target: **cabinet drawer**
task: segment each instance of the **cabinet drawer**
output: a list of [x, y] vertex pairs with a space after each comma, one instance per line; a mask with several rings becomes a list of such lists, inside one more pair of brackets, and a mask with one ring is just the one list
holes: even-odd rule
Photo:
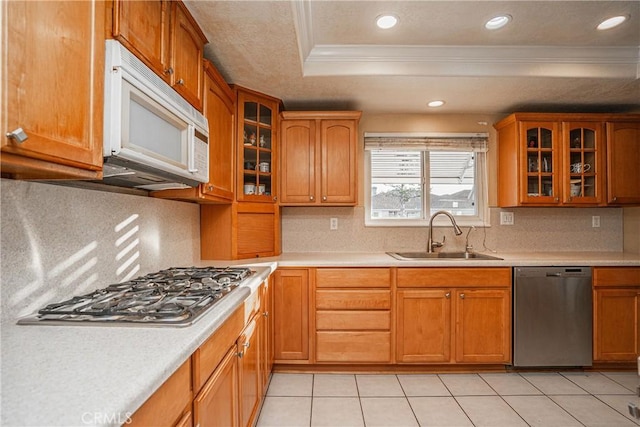
[[397, 287], [472, 287], [476, 286], [483, 287], [509, 287], [511, 284], [511, 268], [495, 268], [399, 268], [397, 271]]
[[365, 291], [353, 290], [318, 290], [316, 293], [316, 309], [364, 309], [362, 310], [370, 309], [390, 309], [390, 304], [391, 298], [390, 291], [382, 290], [369, 290]]
[[193, 375], [195, 392], [197, 393], [214, 371], [229, 349], [234, 345], [244, 326], [244, 309], [242, 305], [229, 317], [217, 331], [200, 346], [193, 355]]
[[390, 288], [390, 269], [386, 268], [322, 268], [316, 270], [316, 288], [328, 288], [332, 287], [343, 288]]
[[391, 320], [389, 311], [317, 311], [316, 316], [316, 330], [390, 330]]
[[379, 363], [390, 362], [390, 352], [391, 332], [339, 332], [321, 331], [316, 333], [316, 361], [321, 362], [374, 362]]
[[634, 267], [597, 267], [593, 269], [593, 286], [640, 287], [640, 268]]

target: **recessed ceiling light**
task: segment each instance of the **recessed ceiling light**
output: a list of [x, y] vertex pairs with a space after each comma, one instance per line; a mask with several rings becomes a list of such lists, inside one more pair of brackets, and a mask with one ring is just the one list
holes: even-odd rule
[[503, 27], [508, 24], [511, 20], [512, 19], [511, 15], [506, 14], [504, 15], [500, 15], [495, 17], [491, 19], [485, 23], [485, 28], [489, 30], [495, 30]]
[[617, 16], [609, 18], [600, 23], [597, 27], [598, 30], [605, 30], [613, 28], [618, 26], [625, 22], [627, 18], [627, 16], [619, 15], [621, 16]]
[[445, 102], [441, 100], [436, 100], [429, 102], [427, 105], [430, 107], [439, 107], [445, 104]]
[[398, 22], [398, 18], [396, 16], [389, 14], [385, 14], [387, 15], [381, 15], [376, 18], [376, 24], [379, 28], [384, 29], [389, 29], [395, 26]]

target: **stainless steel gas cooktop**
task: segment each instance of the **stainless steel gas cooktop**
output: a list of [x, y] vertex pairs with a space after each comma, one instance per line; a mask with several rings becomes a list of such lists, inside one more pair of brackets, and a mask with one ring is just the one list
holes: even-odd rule
[[250, 269], [230, 267], [223, 268], [213, 267], [177, 267], [145, 275], [126, 282], [113, 284], [103, 289], [99, 289], [85, 295], [77, 296], [65, 301], [50, 304], [41, 309], [35, 314], [19, 320], [17, 324], [81, 324], [88, 325], [121, 324], [159, 326], [186, 326], [191, 324], [225, 296], [232, 292], [253, 273]]

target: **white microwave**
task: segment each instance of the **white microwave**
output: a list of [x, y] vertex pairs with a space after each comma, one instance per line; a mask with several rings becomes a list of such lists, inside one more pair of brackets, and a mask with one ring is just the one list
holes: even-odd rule
[[103, 169], [103, 180], [105, 184], [153, 190], [193, 187], [208, 181], [209, 171], [208, 126], [206, 118], [121, 44], [115, 40], [106, 40], [105, 80], [104, 140], [103, 149], [104, 162]]

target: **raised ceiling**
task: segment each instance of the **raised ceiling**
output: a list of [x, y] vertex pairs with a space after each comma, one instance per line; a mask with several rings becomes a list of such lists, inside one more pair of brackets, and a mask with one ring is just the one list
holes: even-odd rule
[[[356, 109], [374, 113], [471, 113], [494, 114], [518, 111], [575, 111], [640, 112], [640, 1], [336, 1], [314, 0], [290, 1], [184, 1], [209, 39], [204, 55], [214, 62], [228, 82], [238, 84], [282, 99], [287, 109]], [[513, 20], [506, 27], [493, 31], [484, 29], [484, 22], [499, 14], [510, 14]], [[622, 26], [598, 32], [595, 27], [603, 20], [614, 15], [628, 15], [628, 19]], [[394, 13], [400, 23], [389, 31], [375, 27], [375, 17], [385, 13]], [[426, 107], [427, 101], [444, 99], [445, 105], [436, 109]]]

